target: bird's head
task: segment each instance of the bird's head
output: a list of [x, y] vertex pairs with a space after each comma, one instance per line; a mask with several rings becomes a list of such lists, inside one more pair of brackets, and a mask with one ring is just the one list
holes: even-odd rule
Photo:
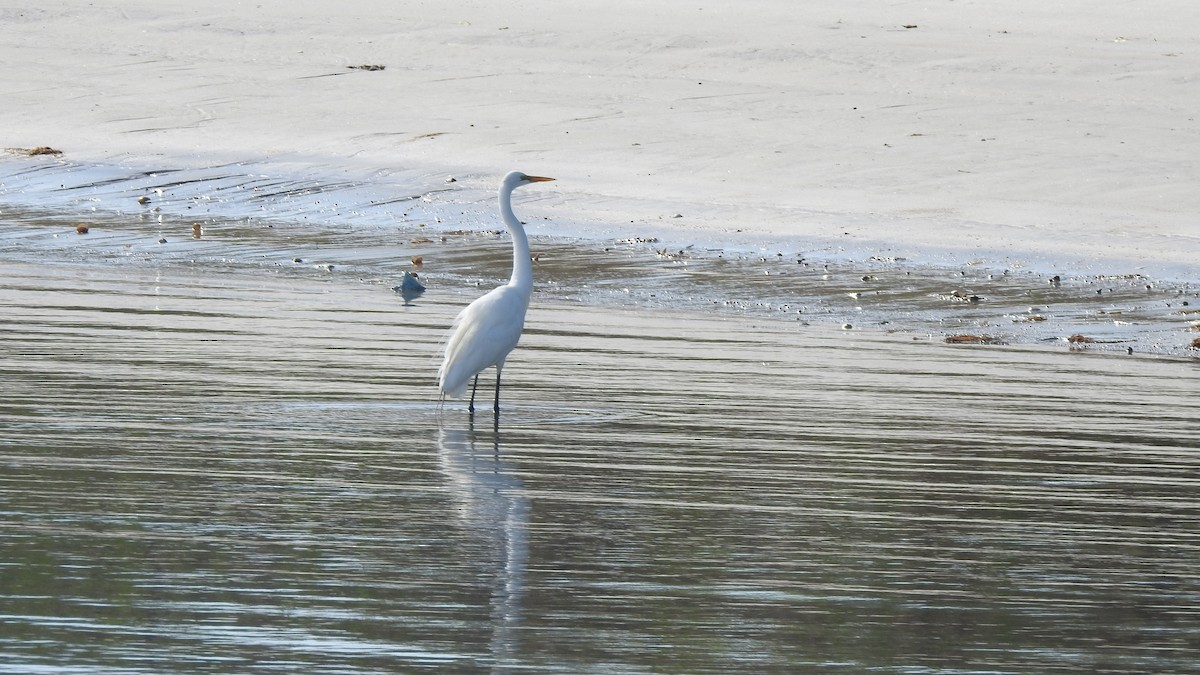
[[553, 178], [537, 176], [531, 176], [518, 171], [513, 171], [505, 176], [504, 183], [514, 188], [536, 182], [542, 182], [553, 181]]

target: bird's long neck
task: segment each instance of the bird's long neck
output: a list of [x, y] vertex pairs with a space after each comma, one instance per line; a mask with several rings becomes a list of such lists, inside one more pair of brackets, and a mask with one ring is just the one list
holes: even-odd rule
[[512, 237], [513, 243], [513, 269], [509, 285], [532, 289], [532, 265], [528, 240], [523, 227], [512, 211], [511, 202], [512, 187], [503, 186], [499, 193], [499, 206], [502, 218]]

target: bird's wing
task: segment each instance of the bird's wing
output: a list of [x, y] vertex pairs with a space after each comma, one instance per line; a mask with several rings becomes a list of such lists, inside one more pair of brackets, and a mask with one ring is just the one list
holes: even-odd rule
[[518, 343], [523, 326], [528, 300], [509, 286], [501, 286], [468, 305], [457, 317], [452, 335], [447, 344], [445, 356], [439, 375], [440, 390], [445, 394], [454, 397], [461, 396], [471, 378], [486, 368], [501, 363]]

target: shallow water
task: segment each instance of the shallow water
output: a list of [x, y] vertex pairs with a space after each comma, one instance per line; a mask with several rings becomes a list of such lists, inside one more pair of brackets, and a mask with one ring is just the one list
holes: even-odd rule
[[[997, 255], [982, 241], [978, 250], [931, 253], [915, 261], [853, 237], [828, 243], [792, 238], [771, 241], [693, 230], [682, 223], [665, 227], [661, 215], [618, 224], [549, 221], [536, 207], [549, 193], [531, 189], [518, 194], [518, 211], [529, 218], [541, 291], [548, 297], [595, 304], [718, 312], [733, 317], [767, 318], [989, 342], [1054, 345], [1092, 351], [1195, 357], [1200, 325], [1200, 285], [1194, 269], [1178, 270], [1179, 275], [1158, 279], [1143, 266], [1097, 268]], [[61, 158], [0, 156], [0, 250], [19, 259], [41, 259], [46, 248], [75, 261], [143, 264], [170, 261], [215, 269], [238, 268], [298, 274], [312, 268], [393, 285], [415, 255], [428, 260], [420, 270], [444, 290], [506, 278], [510, 261], [506, 235], [497, 232], [492, 182], [468, 178], [455, 182], [411, 168], [363, 175], [301, 161], [244, 162], [211, 166], [136, 166], [84, 164]], [[91, 229], [84, 238], [73, 234], [77, 224]]]
[[844, 331], [747, 313], [619, 309], [573, 292], [556, 293], [549, 259], [521, 347], [509, 361], [501, 423], [482, 413], [472, 423], [460, 401], [439, 405], [432, 386], [438, 344], [455, 311], [504, 266], [503, 242], [465, 241], [426, 296], [405, 306], [350, 233], [297, 247], [260, 238], [233, 253], [214, 239], [156, 244], [139, 228], [84, 239], [27, 224], [7, 229], [0, 319], [0, 672], [373, 672], [422, 670], [591, 672], [878, 671], [893, 672], [1181, 672], [1200, 663], [1200, 523], [1196, 361], [1019, 346], [947, 346], [922, 334]]

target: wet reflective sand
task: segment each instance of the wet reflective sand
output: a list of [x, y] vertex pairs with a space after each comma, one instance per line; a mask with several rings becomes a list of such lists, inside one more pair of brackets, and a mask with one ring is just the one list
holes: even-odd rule
[[610, 307], [537, 295], [521, 348], [510, 359], [500, 428], [484, 413], [471, 422], [461, 402], [439, 406], [432, 386], [438, 342], [469, 292], [432, 292], [408, 306], [383, 283], [313, 270], [215, 267], [149, 253], [126, 261], [66, 255], [46, 246], [46, 261], [8, 256], [0, 310], [0, 672], [402, 672], [437, 666], [458, 671], [641, 672], [1047, 672], [1177, 672], [1196, 668], [1200, 630], [1200, 524], [1196, 362], [1015, 346], [959, 347], [906, 335], [843, 331], [751, 316]]
[[[1200, 354], [1200, 291], [1193, 267], [1168, 266], [1165, 260], [1113, 262], [1051, 260], [1031, 251], [1018, 256], [991, 251], [985, 236], [970, 250], [932, 251], [901, 245], [871, 243], [869, 230], [823, 241], [791, 236], [772, 241], [729, 233], [707, 232], [663, 215], [616, 223], [552, 221], [537, 207], [549, 194], [536, 191], [519, 195], [518, 212], [529, 219], [541, 290], [550, 297], [611, 305], [679, 309], [901, 332], [986, 343], [1045, 344], [1095, 351], [1193, 357]], [[192, 167], [167, 161], [154, 167], [80, 163], [65, 157], [17, 157], [0, 154], [0, 253], [41, 260], [48, 251], [72, 260], [159, 264], [165, 260], [219, 270], [231, 266], [298, 273], [310, 267], [394, 285], [412, 257], [428, 257], [435, 284], [443, 289], [474, 282], [489, 284], [508, 276], [508, 243], [495, 216], [493, 182], [485, 190], [412, 168], [365, 176], [311, 164], [244, 162]], [[1181, 240], [1172, 247], [1185, 251], [1190, 243]]]

